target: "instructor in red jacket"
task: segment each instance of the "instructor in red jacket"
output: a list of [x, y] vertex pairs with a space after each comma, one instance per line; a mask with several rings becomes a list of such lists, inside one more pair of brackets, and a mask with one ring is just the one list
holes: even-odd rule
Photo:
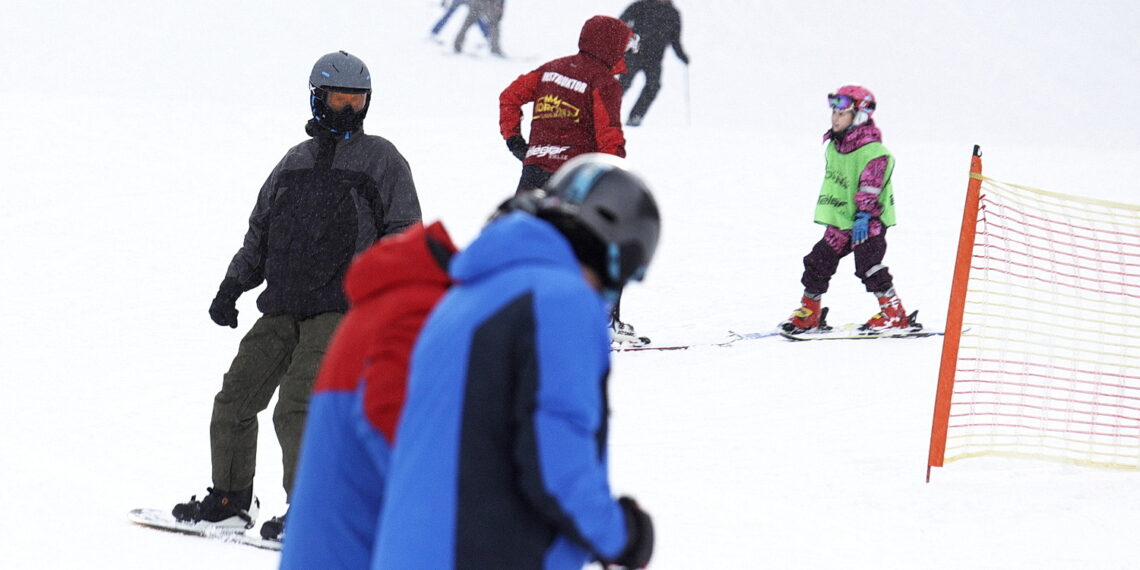
[[[524, 163], [518, 193], [543, 187], [556, 170], [569, 159], [584, 153], [599, 152], [625, 157], [625, 140], [620, 116], [622, 88], [614, 76], [625, 72], [624, 54], [633, 36], [629, 26], [615, 18], [597, 15], [584, 22], [579, 40], [579, 51], [576, 55], [555, 59], [516, 79], [500, 94], [500, 129], [510, 151]], [[521, 134], [522, 106], [533, 103], [530, 143]]]

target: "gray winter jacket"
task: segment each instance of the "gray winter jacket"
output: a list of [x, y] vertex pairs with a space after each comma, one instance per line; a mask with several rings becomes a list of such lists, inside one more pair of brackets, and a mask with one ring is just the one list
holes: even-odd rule
[[256, 303], [263, 314], [289, 314], [303, 319], [324, 312], [348, 310], [343, 290], [343, 277], [353, 257], [384, 236], [396, 233], [422, 219], [417, 193], [407, 161], [389, 140], [359, 131], [346, 140], [322, 135], [293, 146], [276, 166], [260, 190], [243, 244], [229, 265], [221, 289], [234, 288], [234, 297], [266, 281], [266, 288]]

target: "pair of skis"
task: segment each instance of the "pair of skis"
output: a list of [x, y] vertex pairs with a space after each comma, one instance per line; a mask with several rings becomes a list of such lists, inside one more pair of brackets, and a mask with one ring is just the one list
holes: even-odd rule
[[794, 330], [786, 330], [780, 331], [780, 335], [786, 339], [795, 341], [818, 340], [860, 340], [890, 338], [918, 338], [943, 335], [942, 331], [925, 330], [917, 320], [917, 310], [907, 316], [908, 327], [902, 328], [896, 328], [881, 330], [869, 329], [864, 325], [848, 324], [836, 327], [829, 326], [826, 322], [828, 308], [824, 307], [821, 312], [820, 326], [812, 329], [798, 331]]
[[646, 343], [642, 345], [616, 345], [611, 349], [615, 352], [661, 351], [685, 350], [696, 347], [728, 347], [742, 341], [773, 337], [781, 337], [790, 341], [843, 340], [864, 340], [894, 338], [919, 338], [944, 335], [944, 331], [925, 330], [917, 321], [918, 310], [913, 312], [908, 316], [909, 327], [882, 331], [865, 330], [855, 323], [832, 327], [826, 324], [826, 307], [821, 315], [821, 327], [800, 331], [779, 329], [770, 331], [743, 333], [728, 331], [728, 337], [723, 341], [701, 343], [666, 345], [657, 345]]

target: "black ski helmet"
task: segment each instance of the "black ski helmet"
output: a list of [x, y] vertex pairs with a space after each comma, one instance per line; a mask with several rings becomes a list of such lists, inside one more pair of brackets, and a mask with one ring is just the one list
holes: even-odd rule
[[648, 186], [641, 177], [630, 171], [624, 159], [604, 153], [588, 153], [571, 159], [555, 173], [544, 189], [553, 206], [540, 205], [538, 215], [552, 222], [567, 237], [580, 261], [595, 270], [607, 290], [620, 291], [629, 280], [641, 280], [655, 253], [660, 231], [660, 217], [658, 207]]
[[[313, 66], [309, 79], [311, 111], [316, 121], [333, 132], [339, 133], [359, 129], [370, 105], [372, 88], [370, 72], [362, 60], [342, 50], [322, 56]], [[359, 112], [351, 109], [339, 111], [330, 110], [327, 105], [327, 95], [329, 91], [335, 91], [367, 94], [365, 105]]]

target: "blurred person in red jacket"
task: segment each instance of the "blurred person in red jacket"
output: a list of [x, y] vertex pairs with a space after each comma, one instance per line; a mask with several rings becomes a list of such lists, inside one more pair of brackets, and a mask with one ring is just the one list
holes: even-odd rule
[[[622, 90], [614, 75], [626, 72], [624, 54], [635, 35], [626, 24], [615, 18], [598, 15], [587, 20], [581, 29], [578, 54], [550, 61], [514, 80], [500, 95], [500, 132], [510, 150], [523, 164], [522, 175], [517, 189], [518, 193], [542, 188], [556, 170], [569, 159], [585, 153], [600, 152], [625, 157], [625, 139], [620, 118]], [[529, 143], [521, 134], [522, 107], [532, 102], [533, 106]]]
[[441, 222], [426, 225], [416, 224], [403, 233], [382, 240], [355, 258], [347, 274], [344, 287], [351, 306], [332, 338], [314, 386], [289, 513], [285, 518], [281, 568], [367, 568], [371, 562], [397, 423], [405, 399], [410, 354], [422, 324], [452, 282], [446, 269], [456, 248]]

